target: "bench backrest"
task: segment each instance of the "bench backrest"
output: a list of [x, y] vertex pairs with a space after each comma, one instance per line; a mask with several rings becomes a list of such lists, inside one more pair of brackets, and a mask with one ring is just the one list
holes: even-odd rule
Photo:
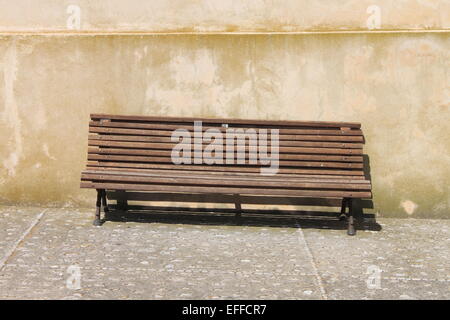
[[[256, 152], [252, 145], [248, 146], [250, 140], [245, 141], [245, 150], [234, 146], [235, 159], [233, 164], [226, 163], [227, 135], [233, 129], [241, 129], [250, 134], [255, 130], [258, 134], [266, 129], [269, 135], [267, 140], [270, 156], [271, 136], [272, 129], [279, 129], [279, 164], [278, 175], [289, 174], [313, 176], [347, 176], [353, 179], [364, 179], [362, 147], [364, 139], [359, 123], [338, 122], [276, 121], [229, 119], [211, 119], [164, 117], [125, 116], [101, 114], [92, 114], [89, 129], [88, 168], [102, 169], [106, 168], [129, 171], [149, 169], [232, 172], [250, 174], [259, 174], [262, 167], [269, 167], [268, 163], [262, 166], [260, 153], [256, 154], [257, 164], [250, 163], [249, 154]], [[220, 131], [223, 135], [223, 147], [224, 163], [209, 165], [205, 159], [194, 159], [203, 156], [202, 150], [195, 149], [194, 142], [200, 143], [204, 151], [211, 141], [199, 141], [194, 134], [194, 121], [201, 121], [202, 131], [211, 130], [216, 133]], [[174, 130], [191, 133], [191, 163], [175, 164], [172, 157], [174, 147], [180, 147], [180, 140], [172, 138]], [[243, 156], [241, 151], [245, 151], [245, 165], [236, 160], [239, 153]]]

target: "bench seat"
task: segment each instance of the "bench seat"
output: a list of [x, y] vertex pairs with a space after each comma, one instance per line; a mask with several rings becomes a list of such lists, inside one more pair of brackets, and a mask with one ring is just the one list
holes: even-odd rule
[[82, 188], [88, 188], [118, 190], [161, 192], [217, 193], [251, 195], [279, 195], [305, 197], [312, 197], [316, 196], [327, 197], [354, 198], [371, 198], [371, 186], [370, 181], [363, 179], [350, 179], [346, 176], [335, 176], [331, 177], [300, 175], [274, 176], [262, 176], [258, 174], [246, 174], [231, 172], [225, 173], [221, 172], [217, 173], [205, 172], [194, 173], [182, 171], [168, 170], [151, 170], [116, 171], [105, 167], [82, 171]]

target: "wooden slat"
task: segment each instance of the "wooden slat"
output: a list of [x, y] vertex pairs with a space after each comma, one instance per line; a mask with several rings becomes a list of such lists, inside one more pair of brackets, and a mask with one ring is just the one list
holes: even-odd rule
[[269, 179], [268, 176], [231, 173], [227, 174], [216, 174], [207, 172], [203, 173], [195, 172], [189, 172], [177, 170], [153, 170], [146, 172], [129, 172], [121, 170], [117, 171], [109, 169], [110, 170], [87, 170], [82, 172], [82, 174], [114, 175], [136, 177], [169, 177], [176, 178], [181, 177], [201, 180], [203, 179], [236, 180], [267, 181], [278, 182], [283, 183], [288, 181], [293, 182], [303, 182], [326, 183], [355, 184], [361, 184], [370, 185], [370, 181], [366, 180], [356, 180], [345, 178], [322, 177], [318, 178], [309, 176], [304, 176], [296, 177], [291, 175], [286, 177], [276, 176], [271, 176]]
[[163, 175], [141, 176], [137, 176], [113, 174], [99, 174], [83, 173], [80, 179], [95, 182], [103, 182], [148, 184], [192, 185], [218, 187], [226, 187], [226, 186], [243, 188], [252, 187], [284, 189], [305, 189], [328, 190], [370, 190], [370, 185], [353, 183], [336, 183], [317, 181], [319, 182], [312, 182], [297, 180], [298, 181], [289, 180], [285, 181], [279, 180], [244, 179], [236, 177], [235, 179], [219, 179], [216, 177], [206, 177], [201, 178], [176, 176]]
[[[126, 168], [110, 166], [104, 166], [100, 163], [90, 161], [87, 165], [87, 171], [91, 172], [110, 172], [116, 170], [122, 172], [129, 172], [139, 174], [143, 174], [157, 172], [165, 173], [197, 175], [198, 174], [202, 174], [226, 176], [237, 176], [260, 177], [262, 173], [258, 172], [246, 172], [224, 171], [201, 170], [183, 169], [185, 166], [178, 169], [171, 166], [165, 166], [154, 168]], [[279, 177], [283, 179], [309, 178], [324, 179], [333, 179], [343, 181], [361, 181], [361, 183], [370, 183], [370, 181], [365, 179], [365, 177], [360, 175], [350, 175], [324, 174], [297, 174], [293, 173], [285, 174], [279, 172], [276, 177]]]
[[[114, 147], [136, 149], [134, 148], [147, 149], [153, 149], [172, 150], [178, 143], [157, 143], [135, 142], [131, 142], [111, 141], [93, 140], [91, 139], [87, 141], [89, 146]], [[325, 148], [297, 147], [295, 147], [287, 146], [289, 147], [280, 146], [279, 149], [279, 153], [296, 153], [319, 154], [329, 154], [358, 155], [362, 155], [362, 150], [360, 149]], [[240, 148], [244, 147], [247, 152], [251, 148], [247, 145], [242, 146], [241, 143]], [[223, 148], [224, 152], [227, 149], [224, 141]], [[234, 148], [236, 151], [239, 147], [235, 144]], [[181, 145], [190, 145], [185, 143], [181, 143]], [[206, 143], [202, 145], [206, 146]]]
[[[89, 129], [89, 133], [117, 134], [132, 135], [155, 136], [159, 136], [172, 137], [172, 131], [159, 130], [135, 129], [112, 128], [100, 127], [94, 127], [90, 126]], [[321, 141], [328, 142], [326, 141], [343, 142], [364, 142], [363, 136], [349, 136], [321, 135], [280, 135], [279, 140], [307, 141]]]
[[[300, 160], [323, 161], [348, 162], [363, 162], [363, 156], [332, 155], [328, 154], [308, 154], [314, 152], [314, 149], [309, 149], [301, 153], [299, 152], [295, 154], [291, 153], [279, 153], [279, 160]], [[167, 157], [171, 159], [172, 150], [166, 150], [142, 149], [120, 148], [97, 148], [88, 148], [88, 153], [91, 154], [116, 155], [140, 155], [152, 157]], [[258, 152], [250, 151], [239, 152], [235, 149], [234, 156], [236, 160], [238, 155], [248, 159], [252, 156], [259, 160], [270, 160], [270, 158], [260, 156]], [[211, 158], [204, 155], [200, 156], [193, 152], [193, 149], [191, 153], [193, 159], [194, 158], [212, 159]], [[225, 160], [226, 152], [223, 152], [224, 162]]]
[[[170, 137], [146, 136], [133, 136], [127, 135], [91, 134], [88, 136], [89, 142], [96, 142], [101, 141], [106, 143], [111, 142], [144, 142], [151, 143], [156, 145], [161, 144], [168, 144], [173, 143]], [[326, 142], [314, 141], [290, 141], [282, 140], [278, 142], [280, 147], [310, 147], [319, 148], [362, 149], [364, 144], [358, 143]], [[239, 141], [235, 141], [235, 145], [248, 144], [248, 142], [242, 143]], [[202, 141], [206, 146], [210, 142]]]
[[[320, 168], [341, 168], [354, 169], [363, 168], [363, 163], [337, 162], [319, 161], [283, 160], [279, 159], [279, 166], [301, 167]], [[150, 157], [142, 156], [135, 156], [113, 155], [94, 154], [88, 153], [88, 160], [120, 161], [133, 162], [139, 162], [162, 163], [172, 163], [172, 159], [169, 157], [162, 157], [154, 156]], [[248, 165], [248, 159], [246, 159], [246, 165]], [[236, 160], [234, 164], [230, 166], [237, 165]], [[258, 163], [259, 167], [262, 165]], [[229, 166], [229, 165], [223, 164]]]
[[[146, 129], [168, 131], [173, 131], [179, 129], [187, 130], [193, 133], [194, 131], [194, 124], [173, 124], [167, 123], [163, 124], [155, 123], [144, 123], [122, 122], [112, 122], [90, 121], [89, 126], [92, 127], [125, 128], [138, 129]], [[315, 129], [317, 128], [309, 129], [295, 129], [290, 128], [286, 129], [283, 125], [277, 128], [280, 135], [348, 135], [361, 136], [363, 132], [359, 129], [346, 130], [336, 129]], [[203, 132], [209, 129], [215, 129], [220, 131], [224, 135], [226, 134], [227, 128], [218, 125], [214, 126], [208, 125], [202, 125], [202, 132]], [[247, 127], [241, 127], [229, 126], [228, 129], [255, 129], [256, 133], [260, 126], [253, 126], [251, 125]], [[268, 129], [268, 133], [270, 133], [270, 129]]]
[[371, 198], [371, 192], [365, 191], [356, 191], [314, 190], [294, 190], [280, 189], [258, 188], [219, 187], [212, 188], [208, 186], [188, 186], [166, 185], [136, 184], [114, 183], [85, 182], [81, 182], [80, 187], [83, 188], [89, 188], [113, 190], [147, 191], [174, 192], [202, 193], [213, 194], [219, 193], [232, 194], [255, 195], [275, 195], [298, 196], [315, 197], [313, 196], [328, 197], [364, 198]]
[[211, 123], [220, 124], [224, 123], [231, 124], [264, 125], [271, 126], [289, 126], [326, 127], [331, 127], [338, 128], [343, 127], [356, 128], [360, 128], [362, 124], [353, 122], [336, 122], [314, 121], [296, 121], [274, 120], [239, 119], [223, 119], [205, 118], [183, 117], [166, 117], [146, 116], [124, 115], [100, 114], [91, 114], [91, 120], [98, 120], [104, 119], [117, 120], [141, 121], [152, 122], [159, 122], [166, 123], [171, 122], [184, 123], [188, 122], [201, 121], [204, 123]]
[[[249, 172], [260, 173], [260, 167], [242, 166], [219, 166], [197, 165], [184, 165], [176, 166], [172, 164], [139, 163], [125, 162], [101, 161], [89, 161], [87, 165], [93, 167], [97, 166], [121, 168], [159, 169], [164, 168], [168, 170], [175, 169], [209, 171], [216, 171], [220, 172], [224, 171], [233, 172]], [[363, 170], [345, 170], [329, 168], [316, 169], [284, 168], [279, 168], [277, 175], [278, 174], [312, 174], [335, 175], [364, 176]]]

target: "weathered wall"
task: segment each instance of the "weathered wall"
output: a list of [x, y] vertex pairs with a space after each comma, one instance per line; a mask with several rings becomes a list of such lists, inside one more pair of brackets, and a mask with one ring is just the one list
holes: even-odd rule
[[81, 10], [81, 29], [89, 31], [130, 32], [227, 32], [291, 32], [312, 31], [367, 30], [368, 8], [373, 5], [379, 6], [381, 13], [381, 29], [388, 30], [410, 29], [415, 30], [446, 29], [450, 28], [450, 1], [446, 0], [323, 0], [319, 1], [303, 0], [138, 0], [14, 0], [0, 0], [0, 29], [7, 31], [67, 31], [67, 9], [69, 5], [77, 5]]
[[[198, 35], [181, 33], [199, 29], [270, 31], [322, 29], [324, 16], [334, 17], [324, 29], [330, 31], [343, 29], [356, 30], [364, 27], [367, 3], [363, 1], [345, 1], [346, 12], [335, 17], [326, 9], [326, 2], [339, 12], [342, 1], [294, 2], [272, 13], [258, 1], [251, 1], [247, 8], [240, 2], [220, 6], [221, 1], [210, 4], [211, 15], [205, 15], [205, 9], [194, 11], [197, 1], [180, 1], [170, 6], [161, 1], [145, 2], [139, 20], [133, 20], [139, 7], [135, 0], [129, 7], [118, 1], [74, 2], [88, 7], [82, 11], [84, 29], [75, 35], [51, 33], [64, 27], [66, 14], [60, 22], [54, 7], [65, 1], [41, 1], [52, 10], [33, 12], [33, 1], [16, 1], [26, 5], [17, 9], [10, 2], [4, 3], [11, 15], [0, 12], [0, 103], [0, 202], [39, 205], [92, 206], [94, 192], [79, 189], [79, 180], [86, 156], [88, 119], [91, 112], [154, 115], [254, 118], [266, 119], [341, 120], [362, 122], [367, 142], [365, 150], [369, 156], [374, 189], [374, 210], [383, 216], [424, 217], [450, 217], [450, 144], [448, 123], [450, 118], [450, 40], [448, 31], [449, 19], [448, 1], [404, 1], [396, 5], [414, 14], [401, 14], [397, 26], [394, 20], [386, 29], [436, 28], [423, 33], [299, 34]], [[110, 29], [155, 32], [178, 31], [179, 35], [161, 34], [127, 35], [107, 34]], [[167, 12], [167, 20], [160, 12], [149, 23], [144, 17], [153, 13], [158, 5]], [[360, 2], [364, 2], [361, 16], [350, 9]], [[89, 28], [93, 31], [102, 29], [106, 34], [88, 35]], [[291, 12], [305, 8], [300, 18]], [[378, 1], [392, 7], [394, 2]]]

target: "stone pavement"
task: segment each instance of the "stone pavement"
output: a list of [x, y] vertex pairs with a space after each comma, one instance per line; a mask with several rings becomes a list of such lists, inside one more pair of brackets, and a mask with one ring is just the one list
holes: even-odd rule
[[355, 237], [346, 236], [343, 224], [329, 219], [323, 224], [307, 219], [290, 216], [277, 219], [270, 216], [246, 216], [238, 223], [226, 213], [210, 215], [174, 212], [149, 214], [131, 213], [127, 215], [113, 213], [101, 227], [92, 227], [93, 209], [43, 208], [30, 208], [1, 206], [0, 211], [0, 299], [450, 299], [450, 220], [376, 219], [382, 230], [367, 228], [358, 231]]

